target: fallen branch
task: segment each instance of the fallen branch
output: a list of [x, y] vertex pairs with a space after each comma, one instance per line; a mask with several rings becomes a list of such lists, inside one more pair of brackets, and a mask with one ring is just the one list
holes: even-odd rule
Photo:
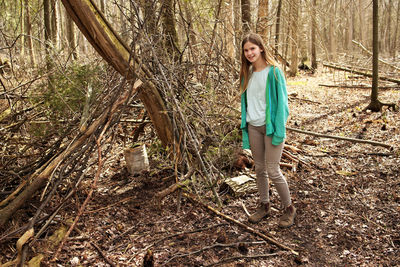
[[[212, 245], [203, 247], [203, 248], [187, 253], [179, 254], [177, 254], [172, 257], [162, 264], [165, 265], [174, 259], [181, 257], [185, 257], [201, 253], [207, 250], [219, 247], [232, 247], [236, 248], [240, 246], [247, 245], [258, 244], [262, 244], [267, 243], [264, 241], [258, 241], [254, 242], [239, 242], [226, 244], [220, 243], [216, 243]], [[224, 261], [229, 259], [226, 259], [218, 263], [226, 262]], [[249, 257], [247, 256], [242, 256], [245, 257]], [[274, 254], [277, 255], [277, 253]], [[268, 254], [271, 255], [273, 254]], [[242, 257], [237, 257], [240, 258]]]
[[[354, 40], [352, 40], [353, 43], [357, 45], [364, 51], [369, 55], [371, 56], [374, 54], [366, 48], [365, 47], [365, 46], [361, 44], [361, 43]], [[400, 68], [399, 68], [388, 62], [378, 58], [379, 62], [383, 63], [387, 65], [392, 68], [397, 69], [395, 70], [400, 70]]]
[[197, 229], [190, 231], [184, 232], [180, 232], [170, 235], [167, 236], [157, 240], [152, 243], [144, 248], [143, 248], [139, 250], [135, 253], [133, 255], [128, 262], [128, 263], [134, 259], [138, 254], [144, 251], [146, 251], [155, 245], [163, 241], [176, 236], [180, 236], [184, 234], [187, 234], [199, 232], [211, 229], [212, 228], [227, 225], [226, 223], [221, 223], [219, 224], [213, 225], [203, 228]]
[[268, 258], [274, 256], [282, 255], [284, 253], [282, 252], [278, 252], [276, 253], [266, 254], [254, 255], [250, 255], [236, 256], [224, 259], [215, 263], [213, 263], [209, 265], [203, 265], [206, 267], [215, 266], [219, 266], [223, 263], [226, 263], [239, 260], [242, 259], [251, 259], [264, 258]]
[[[323, 84], [319, 84], [319, 86], [331, 88], [347, 88], [364, 89], [372, 89], [372, 86], [353, 85], [333, 85]], [[400, 87], [398, 86], [378, 86], [378, 89], [386, 90], [395, 89], [400, 89]]]
[[352, 138], [335, 136], [317, 133], [314, 132], [301, 130], [289, 127], [286, 127], [286, 129], [292, 131], [309, 135], [311, 135], [319, 137], [334, 139], [349, 141], [355, 143], [365, 143], [370, 144], [376, 146], [381, 146], [390, 149], [392, 149], [392, 146], [384, 143], [374, 141], [358, 139]]
[[[361, 75], [372, 78], [372, 71], [369, 73], [358, 71], [350, 68], [339, 66], [333, 64], [327, 63], [323, 63], [323, 66], [339, 70], [344, 71], [345, 71]], [[388, 81], [395, 83], [400, 84], [400, 80], [390, 78], [379, 75], [379, 79], [381, 80]]]
[[288, 251], [297, 256], [299, 253], [295, 251], [291, 248], [283, 244], [282, 244], [273, 238], [264, 234], [249, 226], [221, 212], [206, 204], [205, 204], [201, 201], [196, 199], [196, 197], [191, 195], [190, 193], [184, 192], [184, 196], [191, 200], [192, 202], [201, 206], [213, 212], [219, 216], [229, 221], [234, 223], [250, 232], [254, 234], [275, 245], [280, 248]]

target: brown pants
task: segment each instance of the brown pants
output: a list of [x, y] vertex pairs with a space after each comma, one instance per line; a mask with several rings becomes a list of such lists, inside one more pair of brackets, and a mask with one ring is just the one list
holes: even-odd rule
[[291, 205], [291, 198], [287, 182], [280, 169], [280, 165], [279, 165], [282, 154], [284, 143], [282, 143], [278, 146], [272, 145], [272, 138], [266, 135], [266, 131], [265, 126], [253, 126], [249, 124], [248, 127], [249, 138], [251, 150], [255, 164], [255, 169], [257, 181], [257, 186], [260, 197], [260, 201], [264, 203], [269, 202], [269, 187], [267, 179], [269, 177], [272, 181], [280, 197], [282, 207], [285, 208]]

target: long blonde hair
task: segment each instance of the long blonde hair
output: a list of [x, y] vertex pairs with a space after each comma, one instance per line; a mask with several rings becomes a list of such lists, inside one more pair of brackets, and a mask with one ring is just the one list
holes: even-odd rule
[[242, 93], [246, 90], [249, 80], [250, 72], [250, 68], [251, 64], [247, 59], [244, 54], [244, 46], [247, 42], [251, 42], [251, 43], [256, 45], [262, 50], [261, 55], [262, 57], [269, 65], [278, 66], [278, 64], [274, 58], [271, 54], [267, 49], [265, 49], [261, 36], [255, 33], [248, 33], [243, 39], [241, 45], [242, 49], [241, 50], [241, 60], [240, 79], [241, 83], [240, 84], [240, 92]]

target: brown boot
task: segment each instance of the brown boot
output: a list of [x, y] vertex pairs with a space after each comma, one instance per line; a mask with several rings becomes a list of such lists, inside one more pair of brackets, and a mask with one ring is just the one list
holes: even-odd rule
[[251, 215], [248, 219], [251, 223], [257, 223], [263, 219], [263, 218], [268, 216], [270, 212], [270, 204], [269, 202], [267, 203], [260, 203], [257, 208], [255, 213]]
[[285, 228], [289, 227], [294, 224], [294, 220], [296, 215], [296, 209], [293, 205], [289, 205], [284, 211], [284, 214], [280, 217], [279, 226], [283, 228]]

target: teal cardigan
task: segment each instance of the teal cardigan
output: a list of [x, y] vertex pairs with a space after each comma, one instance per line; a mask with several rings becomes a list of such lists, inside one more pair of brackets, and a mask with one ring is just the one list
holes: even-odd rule
[[[289, 114], [287, 90], [286, 89], [286, 82], [282, 72], [278, 67], [271, 67], [268, 73], [266, 88], [266, 104], [267, 102], [265, 123], [266, 125], [266, 135], [272, 137], [272, 145], [280, 145], [284, 140], [286, 136], [286, 124]], [[247, 95], [245, 90], [241, 96], [241, 119], [242, 139], [243, 143], [242, 145], [243, 149], [249, 149], [250, 147], [246, 118], [247, 104]]]

